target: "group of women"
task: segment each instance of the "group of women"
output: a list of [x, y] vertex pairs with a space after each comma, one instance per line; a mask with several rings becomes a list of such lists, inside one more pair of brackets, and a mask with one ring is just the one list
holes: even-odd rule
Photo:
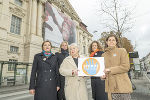
[[[82, 56], [79, 55], [79, 48], [76, 43], [72, 43], [68, 48], [68, 43], [64, 41], [64, 42], [61, 43], [60, 47], [60, 51], [54, 54], [51, 51], [52, 45], [50, 41], [44, 41], [42, 45], [42, 52], [35, 55], [32, 68], [30, 82], [29, 92], [34, 95], [34, 100], [88, 100], [88, 93], [86, 85], [86, 77], [82, 77], [78, 76], [78, 58]], [[130, 92], [131, 94], [132, 92], [132, 88], [130, 80], [127, 73], [130, 68], [128, 55], [125, 49], [119, 47], [117, 37], [114, 35], [109, 35], [106, 39], [106, 43], [104, 51], [103, 50], [99, 43], [100, 42], [94, 41], [92, 42], [89, 48], [90, 57], [104, 57], [105, 68], [104, 73], [106, 74], [100, 77], [96, 77], [92, 76], [91, 78], [91, 82], [92, 94], [93, 100], [131, 100]]]

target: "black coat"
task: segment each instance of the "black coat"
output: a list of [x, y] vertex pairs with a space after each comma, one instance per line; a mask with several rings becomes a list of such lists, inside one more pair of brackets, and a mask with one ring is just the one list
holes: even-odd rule
[[[94, 100], [108, 100], [107, 93], [105, 93], [105, 81], [100, 79], [99, 77], [91, 77], [91, 82], [92, 92], [92, 96]], [[101, 57], [102, 53], [105, 53], [102, 51], [98, 51], [98, 53], [97, 51], [93, 57]]]
[[[65, 100], [64, 86], [65, 84], [65, 77], [61, 75], [60, 76], [60, 90], [58, 92], [58, 100]], [[54, 54], [57, 56], [58, 66], [60, 69], [60, 66], [64, 59], [68, 56], [69, 56], [69, 53], [67, 52], [65, 52], [59, 53], [58, 52]]]
[[52, 54], [51, 56], [46, 59], [46, 57], [42, 54], [44, 53], [39, 53], [34, 56], [34, 60], [33, 62], [31, 76], [30, 80], [30, 84], [29, 89], [35, 89], [35, 91], [34, 100], [57, 100], [57, 86], [59, 86], [59, 78], [58, 67], [57, 58], [56, 56]]

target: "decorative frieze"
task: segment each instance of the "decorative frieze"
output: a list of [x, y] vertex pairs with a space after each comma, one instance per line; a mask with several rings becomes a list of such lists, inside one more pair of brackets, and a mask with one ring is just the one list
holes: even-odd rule
[[43, 4], [48, 0], [38, 0], [39, 3]]
[[29, 2], [29, 0], [28, 0], [22, 0], [20, 1]]
[[24, 17], [25, 15], [25, 13], [23, 12], [24, 11], [16, 7], [15, 8], [11, 7], [9, 7], [10, 11], [11, 12], [19, 16]]

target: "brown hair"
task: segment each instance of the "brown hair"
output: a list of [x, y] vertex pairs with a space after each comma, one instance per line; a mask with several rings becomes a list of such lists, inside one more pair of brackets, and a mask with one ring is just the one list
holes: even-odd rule
[[42, 45], [42, 49], [43, 51], [43, 47], [46, 42], [49, 42], [52, 48], [52, 43], [48, 40], [47, 40], [43, 42]]
[[61, 41], [59, 52], [61, 52], [61, 50], [63, 43], [66, 43], [67, 45], [67, 50], [69, 48], [68, 43], [67, 41], [63, 41], [62, 43]]
[[108, 46], [106, 42], [107, 42], [110, 37], [114, 37], [116, 41], [116, 45], [119, 49], [120, 48], [119, 41], [116, 35], [115, 34], [111, 34], [107, 36], [109, 37], [106, 38], [105, 44], [105, 48], [109, 47]]
[[90, 45], [88, 51], [91, 55], [92, 49], [92, 44], [95, 43], [97, 44], [97, 49], [102, 50], [102, 48], [99, 42], [97, 41], [93, 41]]

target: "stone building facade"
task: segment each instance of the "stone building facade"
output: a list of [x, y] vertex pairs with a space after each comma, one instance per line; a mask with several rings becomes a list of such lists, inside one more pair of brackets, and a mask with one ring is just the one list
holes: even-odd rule
[[[42, 27], [44, 20], [43, 21], [44, 13], [44, 5], [47, 0], [0, 0], [0, 61], [22, 62], [32, 63], [33, 62], [33, 58], [35, 54], [41, 52], [41, 45], [43, 41], [42, 34]], [[89, 44], [92, 40], [92, 35], [87, 31], [86, 26], [81, 20], [78, 15], [75, 11], [72, 6], [69, 2], [69, 0], [48, 0], [51, 4], [59, 10], [66, 14], [69, 17], [76, 23], [77, 44], [80, 45], [80, 53], [84, 55], [88, 55], [88, 49], [87, 49]], [[14, 74], [14, 72], [12, 66], [5, 64], [2, 73], [3, 78], [7, 77], [15, 75]], [[32, 66], [28, 67], [28, 81], [30, 77], [31, 67]], [[58, 50], [58, 48], [53, 48], [53, 52]]]
[[150, 69], [150, 54], [149, 52], [146, 56], [141, 59], [140, 60], [141, 66], [144, 70], [149, 71]]

